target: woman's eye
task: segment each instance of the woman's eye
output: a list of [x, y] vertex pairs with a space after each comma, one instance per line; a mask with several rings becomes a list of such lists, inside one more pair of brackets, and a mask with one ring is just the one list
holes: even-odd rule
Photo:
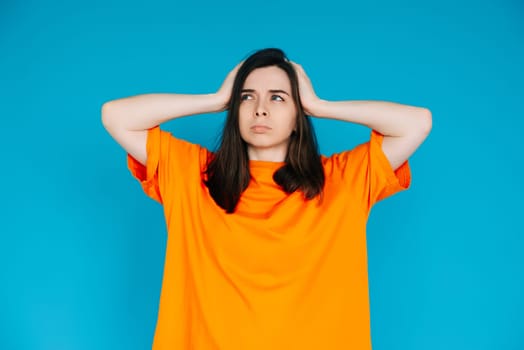
[[275, 95], [271, 96], [275, 99], [279, 100], [280, 101], [284, 101], [284, 100], [281, 96], [277, 95]]
[[247, 94], [243, 95], [241, 95], [240, 99], [242, 100], [246, 100], [250, 98], [251, 98], [251, 96]]

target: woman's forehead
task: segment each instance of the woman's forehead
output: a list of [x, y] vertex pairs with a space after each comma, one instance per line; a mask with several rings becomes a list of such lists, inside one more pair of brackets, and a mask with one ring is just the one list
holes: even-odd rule
[[249, 74], [244, 83], [243, 89], [263, 90], [278, 89], [289, 90], [291, 86], [289, 78], [286, 72], [282, 69], [275, 66], [269, 66], [255, 69]]

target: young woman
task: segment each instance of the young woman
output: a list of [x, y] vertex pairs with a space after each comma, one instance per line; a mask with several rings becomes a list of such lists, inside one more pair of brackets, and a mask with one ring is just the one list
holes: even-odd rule
[[[328, 101], [318, 98], [302, 66], [288, 60], [280, 49], [265, 49], [254, 53], [230, 72], [217, 93], [205, 95], [146, 94], [108, 102], [102, 108], [102, 123], [115, 140], [126, 150], [129, 170], [149, 196], [163, 204], [168, 234], [163, 282], [153, 349], [240, 349], [244, 350], [271, 349], [371, 349], [365, 227], [370, 208], [378, 201], [408, 187], [410, 183], [409, 157], [425, 139], [431, 128], [431, 112], [425, 108], [375, 101]], [[158, 127], [161, 123], [177, 117], [228, 110], [220, 147], [214, 152], [177, 138]], [[350, 150], [326, 157], [319, 154], [310, 116], [343, 120], [368, 126], [372, 129], [370, 140]]]

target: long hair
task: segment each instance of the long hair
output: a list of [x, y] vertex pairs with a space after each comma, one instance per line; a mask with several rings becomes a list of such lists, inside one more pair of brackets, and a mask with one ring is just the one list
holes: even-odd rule
[[239, 124], [239, 111], [241, 91], [247, 77], [254, 69], [270, 66], [276, 66], [286, 72], [291, 84], [292, 96], [297, 110], [296, 123], [296, 130], [291, 135], [284, 165], [273, 174], [273, 179], [285, 192], [290, 194], [298, 190], [302, 192], [307, 201], [321, 195], [325, 180], [324, 172], [312, 123], [310, 117], [306, 115], [300, 101], [297, 74], [282, 50], [274, 48], [268, 48], [257, 51], [247, 58], [238, 70], [234, 81], [230, 100], [228, 104], [228, 111], [219, 147], [208, 159], [207, 167], [204, 171], [204, 183], [208, 188], [214, 201], [228, 213], [233, 213], [242, 194], [249, 185], [250, 177], [249, 160], [246, 143], [241, 136]]

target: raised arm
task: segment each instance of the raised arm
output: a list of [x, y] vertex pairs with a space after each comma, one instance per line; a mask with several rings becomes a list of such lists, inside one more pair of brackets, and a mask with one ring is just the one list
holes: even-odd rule
[[300, 64], [293, 63], [298, 75], [301, 100], [306, 113], [313, 116], [336, 119], [365, 125], [384, 135], [382, 148], [393, 169], [397, 169], [401, 165], [409, 158], [426, 138], [432, 128], [432, 117], [430, 109], [384, 101], [328, 101], [319, 99], [314, 92], [310, 81]]
[[169, 120], [185, 116], [223, 111], [227, 108], [232, 88], [233, 81], [240, 64], [229, 73], [218, 91], [212, 94], [193, 95], [160, 93], [156, 94], [146, 94], [128, 97], [107, 102], [102, 105], [102, 123], [111, 136], [130, 154], [141, 163], [145, 165], [147, 160], [146, 146], [148, 129], [161, 124]]

